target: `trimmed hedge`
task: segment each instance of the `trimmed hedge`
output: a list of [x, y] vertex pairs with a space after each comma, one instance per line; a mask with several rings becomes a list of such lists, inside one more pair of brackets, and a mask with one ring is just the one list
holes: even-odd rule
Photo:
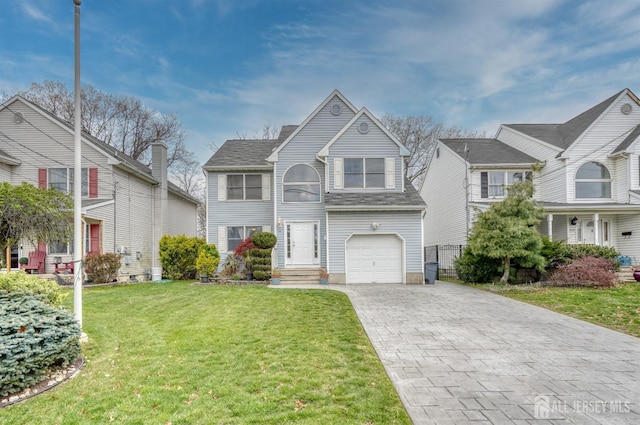
[[251, 240], [256, 247], [264, 249], [269, 249], [269, 250], [275, 246], [277, 242], [277, 238], [275, 234], [268, 232], [256, 232], [251, 236]]
[[81, 333], [80, 327], [70, 312], [49, 305], [42, 295], [38, 296], [2, 291], [0, 295], [0, 362], [0, 396], [4, 396], [27, 388], [41, 381], [51, 369], [70, 365], [79, 358], [81, 349], [79, 340]]

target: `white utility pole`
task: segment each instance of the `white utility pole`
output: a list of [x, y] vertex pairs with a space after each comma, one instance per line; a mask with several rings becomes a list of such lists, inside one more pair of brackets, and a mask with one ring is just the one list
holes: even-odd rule
[[74, 178], [73, 182], [74, 194], [74, 225], [73, 242], [74, 250], [73, 254], [74, 268], [74, 315], [82, 330], [82, 278], [83, 274], [82, 249], [82, 231], [81, 202], [82, 198], [81, 187], [82, 180], [81, 155], [81, 97], [80, 92], [81, 88], [80, 83], [80, 10], [81, 0], [74, 0], [75, 8], [75, 65], [74, 69], [75, 79], [74, 87], [75, 99], [74, 124]]

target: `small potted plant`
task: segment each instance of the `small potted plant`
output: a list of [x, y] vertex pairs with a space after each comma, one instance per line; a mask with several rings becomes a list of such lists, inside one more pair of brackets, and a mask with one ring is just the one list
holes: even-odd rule
[[213, 274], [218, 266], [219, 262], [219, 255], [215, 246], [211, 250], [211, 245], [206, 245], [201, 248], [196, 259], [196, 269], [200, 277], [201, 283], [208, 283], [210, 278]]
[[28, 263], [28, 258], [26, 257], [20, 257], [18, 261], [19, 263], [20, 268], [24, 268]]
[[278, 269], [276, 268], [272, 270], [271, 277], [271, 283], [274, 285], [279, 285], [281, 280], [281, 271]]
[[320, 269], [320, 273], [319, 275], [320, 279], [320, 283], [325, 285], [329, 283], [328, 281], [329, 279], [329, 273], [324, 269]]

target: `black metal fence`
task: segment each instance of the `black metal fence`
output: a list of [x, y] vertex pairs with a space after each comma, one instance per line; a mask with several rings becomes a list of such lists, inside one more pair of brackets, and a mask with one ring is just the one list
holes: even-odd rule
[[425, 263], [438, 263], [438, 278], [445, 278], [458, 279], [454, 265], [454, 260], [461, 256], [466, 245], [435, 245], [424, 248]]

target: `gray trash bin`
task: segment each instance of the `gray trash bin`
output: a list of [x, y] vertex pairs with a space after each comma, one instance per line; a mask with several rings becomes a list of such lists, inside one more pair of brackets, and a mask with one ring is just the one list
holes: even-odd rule
[[424, 273], [425, 283], [430, 284], [434, 284], [438, 276], [438, 273], [439, 263], [435, 262], [426, 262], [424, 266]]

